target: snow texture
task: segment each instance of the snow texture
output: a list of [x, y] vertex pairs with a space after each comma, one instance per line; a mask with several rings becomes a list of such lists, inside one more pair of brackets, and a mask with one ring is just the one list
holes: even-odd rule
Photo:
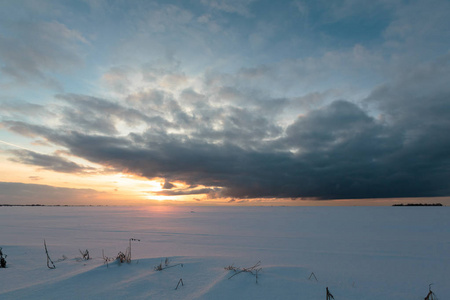
[[[423, 299], [428, 294], [429, 284], [439, 300], [450, 299], [450, 209], [445, 207], [175, 207], [0, 207], [0, 246], [7, 257], [7, 269], [0, 269], [0, 299], [291, 299], [324, 300], [327, 286], [336, 300]], [[131, 243], [132, 263], [103, 262], [102, 249], [107, 257], [115, 257], [119, 251], [126, 252], [130, 238], [140, 239]], [[241, 268], [254, 266], [260, 260], [262, 269], [258, 274], [258, 284], [254, 275], [245, 271], [229, 279], [235, 272], [224, 268], [230, 265]], [[56, 269], [47, 269], [44, 238], [51, 258], [55, 263]], [[91, 260], [82, 260], [80, 252], [89, 249]], [[159, 265], [166, 266], [166, 257], [170, 267], [159, 271], [154, 269]], [[183, 283], [175, 289], [181, 278]]]

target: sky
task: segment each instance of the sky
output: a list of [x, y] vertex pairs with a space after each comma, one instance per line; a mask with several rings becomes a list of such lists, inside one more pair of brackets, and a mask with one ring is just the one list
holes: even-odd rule
[[287, 1], [256, 0], [112, 1], [94, 0], [88, 1], [0, 0], [0, 203], [21, 204], [71, 204], [114, 205], [152, 204], [247, 205], [388, 205], [403, 201], [450, 203], [450, 2], [446, 0], [409, 1], [385, 0]]

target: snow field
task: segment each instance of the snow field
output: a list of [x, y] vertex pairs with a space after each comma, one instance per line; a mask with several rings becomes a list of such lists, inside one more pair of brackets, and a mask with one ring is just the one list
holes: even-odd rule
[[[8, 269], [0, 269], [0, 299], [249, 299], [324, 299], [327, 286], [336, 299], [423, 299], [428, 291], [428, 284], [433, 283], [432, 289], [440, 299], [450, 299], [450, 221], [448, 208], [423, 207], [174, 207], [128, 208], [124, 207], [0, 207], [0, 245], [7, 256]], [[111, 263], [105, 266], [102, 256], [102, 249], [106, 256], [114, 256], [128, 247], [130, 238], [138, 238], [141, 242], [132, 242], [132, 262], [128, 264]], [[250, 267], [260, 260], [262, 269], [255, 284], [255, 277], [248, 273], [242, 273], [228, 279], [234, 272], [225, 270], [225, 266]], [[43, 245], [44, 237], [56, 269], [51, 270], [46, 267], [46, 257]], [[171, 265], [184, 264], [156, 272], [154, 268], [168, 257]], [[83, 262], [78, 249], [88, 249], [92, 259]], [[309, 278], [313, 271], [319, 281]], [[174, 290], [181, 277], [184, 283]], [[68, 258], [58, 262], [64, 256]]]

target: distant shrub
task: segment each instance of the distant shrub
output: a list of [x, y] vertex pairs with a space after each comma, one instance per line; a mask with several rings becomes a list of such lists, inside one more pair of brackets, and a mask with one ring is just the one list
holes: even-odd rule
[[440, 203], [434, 203], [430, 204], [424, 203], [410, 203], [406, 204], [393, 204], [393, 206], [444, 206]]

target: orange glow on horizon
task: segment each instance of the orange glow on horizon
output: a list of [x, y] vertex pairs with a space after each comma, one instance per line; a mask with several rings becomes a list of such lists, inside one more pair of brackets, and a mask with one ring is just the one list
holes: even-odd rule
[[[163, 189], [165, 179], [159, 178], [151, 180], [141, 176], [123, 173], [101, 173], [89, 174], [59, 173], [11, 161], [4, 153], [0, 152], [0, 162], [2, 169], [0, 176], [0, 182], [11, 182], [40, 185], [58, 188], [67, 188], [85, 192], [90, 197], [69, 198], [61, 199], [61, 204], [106, 205], [198, 205], [249, 206], [387, 206], [400, 203], [441, 203], [446, 206], [450, 205], [450, 197], [416, 198], [359, 199], [320, 200], [267, 198], [249, 199], [214, 198], [206, 194], [182, 194], [183, 189], [189, 191], [189, 187], [186, 183], [175, 181], [170, 183], [175, 186], [169, 190]], [[169, 191], [180, 191], [179, 195], [170, 194]], [[41, 204], [46, 204], [46, 199], [42, 197]], [[200, 185], [198, 189], [209, 188]]]

